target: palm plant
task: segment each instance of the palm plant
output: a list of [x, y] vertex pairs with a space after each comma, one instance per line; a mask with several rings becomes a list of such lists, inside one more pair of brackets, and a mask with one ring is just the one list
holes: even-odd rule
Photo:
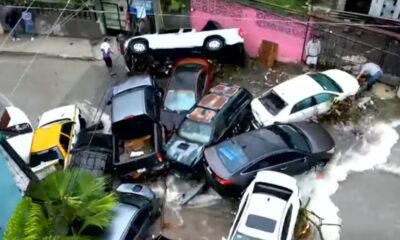
[[[106, 180], [103, 178], [96, 178], [87, 172], [79, 170], [70, 170], [66, 171], [58, 171], [48, 176], [42, 181], [32, 186], [26, 194], [31, 198], [26, 198], [21, 202], [10, 221], [4, 239], [63, 239], [68, 236], [83, 238], [82, 233], [87, 227], [92, 226], [100, 228], [105, 228], [110, 224], [112, 216], [112, 209], [116, 204], [116, 198], [114, 193], [107, 193], [105, 190]], [[23, 231], [26, 237], [16, 238], [11, 237], [17, 234], [28, 226], [27, 231]], [[29, 225], [26, 219], [30, 219]], [[36, 228], [29, 232], [30, 228]], [[35, 214], [30, 217], [29, 214]], [[38, 235], [43, 237], [36, 237]]]

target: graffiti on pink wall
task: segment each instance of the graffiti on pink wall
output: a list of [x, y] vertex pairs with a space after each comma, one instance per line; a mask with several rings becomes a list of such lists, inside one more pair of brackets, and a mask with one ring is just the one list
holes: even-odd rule
[[191, 22], [193, 27], [199, 30], [206, 24], [208, 20], [214, 20], [218, 22], [225, 28], [235, 27], [239, 27], [243, 29], [245, 33], [245, 47], [248, 54], [252, 57], [257, 57], [259, 48], [263, 40], [274, 42], [278, 44], [278, 60], [284, 62], [300, 61], [302, 56], [305, 34], [306, 36], [306, 25], [287, 17], [282, 16], [269, 12], [259, 10], [222, 0], [192, 0], [192, 5]]

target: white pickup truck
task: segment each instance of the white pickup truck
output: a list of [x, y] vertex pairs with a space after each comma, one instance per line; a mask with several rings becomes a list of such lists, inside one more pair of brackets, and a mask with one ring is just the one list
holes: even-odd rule
[[238, 44], [243, 44], [243, 31], [238, 28], [223, 29], [218, 27], [208, 28], [204, 27], [201, 31], [196, 31], [196, 29], [188, 28], [172, 29], [153, 34], [148, 34], [132, 37], [126, 40], [124, 44], [124, 52], [132, 52], [135, 54], [142, 54], [147, 52], [150, 50], [177, 49], [185, 49], [202, 48], [208, 51], [215, 52], [220, 50], [226, 46], [230, 46]]

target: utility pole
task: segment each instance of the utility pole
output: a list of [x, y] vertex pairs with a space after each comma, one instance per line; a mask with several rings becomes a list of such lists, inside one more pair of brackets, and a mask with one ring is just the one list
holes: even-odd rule
[[312, 0], [307, 0], [308, 10], [308, 14], [311, 14], [312, 10]]

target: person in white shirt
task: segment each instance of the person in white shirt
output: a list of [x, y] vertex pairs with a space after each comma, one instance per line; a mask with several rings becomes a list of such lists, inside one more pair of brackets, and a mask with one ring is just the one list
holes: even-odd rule
[[364, 76], [367, 77], [367, 86], [366, 90], [369, 91], [376, 82], [379, 81], [383, 74], [383, 72], [381, 68], [377, 64], [370, 62], [369, 63], [365, 63], [361, 68], [361, 70], [357, 77], [358, 80]]
[[321, 51], [321, 44], [317, 37], [318, 36], [313, 36], [311, 40], [307, 43], [306, 48], [306, 63], [311, 69], [315, 71], [316, 70], [316, 66], [318, 61], [318, 57]]
[[111, 54], [115, 54], [111, 51], [111, 47], [109, 43], [109, 38], [105, 38], [103, 43], [101, 44], [100, 49], [102, 53], [103, 59], [108, 69], [110, 70], [111, 74], [113, 74], [112, 69], [113, 65], [112, 63]]

